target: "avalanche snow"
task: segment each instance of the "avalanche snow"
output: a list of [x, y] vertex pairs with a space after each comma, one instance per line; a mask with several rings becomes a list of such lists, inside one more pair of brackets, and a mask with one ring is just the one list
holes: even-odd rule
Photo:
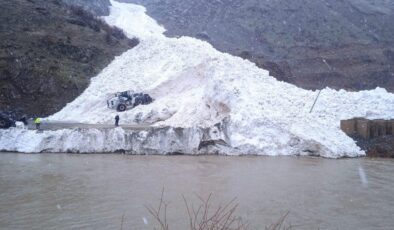
[[287, 83], [281, 82], [270, 76], [268, 71], [258, 68], [255, 64], [241, 58], [219, 52], [206, 42], [191, 37], [170, 38], [163, 36], [165, 30], [145, 13], [145, 8], [137, 5], [111, 1], [112, 6], [110, 15], [104, 18], [109, 24], [122, 28], [129, 37], [138, 37], [141, 41], [139, 45], [118, 57], [97, 76], [91, 79], [90, 85], [79, 97], [57, 113], [49, 117], [48, 120], [77, 121], [87, 123], [112, 123], [116, 112], [105, 107], [108, 96], [116, 92], [131, 90], [148, 93], [155, 99], [153, 103], [135, 108], [119, 114], [122, 123], [142, 123], [160, 127], [165, 126], [186, 128], [195, 127], [211, 127], [224, 119], [228, 119], [228, 133], [231, 150], [227, 154], [240, 153], [244, 154], [277, 155], [313, 154], [328, 157], [359, 156], [364, 154], [354, 142], [339, 129], [340, 120], [356, 117], [379, 118], [394, 118], [394, 95], [381, 88], [369, 91], [353, 92], [339, 91], [327, 88], [323, 90], [312, 113], [309, 111], [318, 92], [301, 89]]

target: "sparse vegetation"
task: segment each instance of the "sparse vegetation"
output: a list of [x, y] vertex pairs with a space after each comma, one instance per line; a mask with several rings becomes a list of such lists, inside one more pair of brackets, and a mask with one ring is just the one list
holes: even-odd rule
[[86, 11], [82, 7], [65, 5], [62, 1], [58, 0], [47, 1], [43, 0], [36, 0], [32, 1], [24, 0], [6, 1], [0, 0], [1, 5], [0, 12], [1, 29], [7, 33], [0, 33], [0, 107], [2, 112], [13, 112], [18, 119], [21, 115], [34, 116], [44, 116], [54, 113], [78, 96], [88, 85], [91, 77], [96, 75], [111, 62], [114, 57], [139, 44], [138, 39], [129, 39], [121, 29], [109, 25], [91, 13]]
[[[198, 230], [245, 230], [250, 229], [249, 223], [243, 220], [236, 212], [238, 207], [238, 203], [236, 203], [236, 197], [223, 205], [216, 206], [215, 208], [212, 202], [212, 196], [211, 194], [205, 199], [197, 195], [197, 197], [200, 203], [196, 206], [192, 203], [184, 196], [182, 196], [185, 206], [187, 217], [185, 220], [188, 224], [188, 227], [183, 229]], [[152, 206], [146, 206], [146, 208], [155, 221], [157, 225], [154, 229], [167, 230], [171, 229], [167, 216], [168, 208], [168, 204], [164, 199], [164, 190], [163, 188], [160, 199], [159, 204], [156, 208]], [[270, 225], [265, 228], [267, 230], [290, 230], [292, 226], [285, 226], [285, 220], [290, 212], [288, 212], [280, 218], [275, 223]]]
[[111, 26], [104, 22], [102, 19], [98, 18], [91, 13], [85, 10], [80, 6], [70, 5], [72, 6], [69, 6], [71, 12], [79, 17], [80, 20], [69, 20], [69, 22], [75, 24], [83, 26], [87, 26], [92, 29], [98, 32], [98, 31], [103, 30], [106, 34], [106, 40], [110, 40], [108, 39], [114, 40], [113, 38], [121, 40], [126, 39], [127, 37], [122, 29], [119, 28], [114, 26]]

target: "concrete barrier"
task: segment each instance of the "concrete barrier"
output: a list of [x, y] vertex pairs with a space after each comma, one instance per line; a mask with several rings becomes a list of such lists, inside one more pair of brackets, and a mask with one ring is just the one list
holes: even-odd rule
[[356, 134], [364, 138], [365, 139], [369, 139], [370, 137], [371, 129], [371, 125], [369, 121], [369, 120], [361, 118], [356, 120]]
[[340, 126], [341, 130], [345, 132], [348, 135], [354, 135], [356, 132], [356, 121], [355, 119], [351, 119], [349, 120], [343, 120], [340, 122]]
[[390, 135], [394, 135], [394, 122], [392, 122], [388, 121], [387, 128], [387, 134]]
[[365, 139], [370, 139], [383, 136], [389, 135], [393, 135], [394, 129], [394, 119], [390, 120], [377, 119], [375, 120], [370, 120], [363, 118], [353, 118], [355, 119], [342, 120], [340, 124], [341, 130], [350, 136], [356, 135]]

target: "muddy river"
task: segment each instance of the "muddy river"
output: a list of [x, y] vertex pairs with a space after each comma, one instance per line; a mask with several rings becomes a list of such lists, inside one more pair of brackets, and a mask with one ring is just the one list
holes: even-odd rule
[[197, 196], [206, 197], [212, 194], [212, 205], [217, 206], [235, 198], [238, 205], [237, 214], [250, 223], [250, 229], [262, 229], [274, 222], [287, 212], [286, 225], [292, 225], [294, 229], [394, 229], [394, 161], [364, 158], [335, 160], [305, 157], [235, 157], [213, 156], [152, 156], [53, 154], [27, 154], [1, 153], [0, 158], [0, 229], [154, 229], [154, 221], [144, 206], [158, 204], [163, 187], [164, 199], [168, 204], [167, 219], [171, 229], [187, 229], [187, 216], [182, 194], [192, 203], [198, 204]]

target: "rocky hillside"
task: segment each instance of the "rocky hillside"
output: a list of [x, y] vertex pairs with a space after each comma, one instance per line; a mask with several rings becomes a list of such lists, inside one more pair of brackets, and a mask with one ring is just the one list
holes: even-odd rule
[[87, 86], [91, 77], [96, 75], [118, 55], [138, 44], [138, 40], [127, 38], [120, 29], [111, 27], [80, 8], [68, 6], [59, 0], [0, 0], [0, 112], [13, 112], [18, 116], [25, 114], [29, 116], [37, 115], [44, 116], [56, 112], [78, 96]]
[[[326, 79], [324, 84], [334, 88], [343, 88], [351, 90], [370, 89], [379, 86], [394, 92], [394, 1], [388, 0], [271, 0], [190, 0], [175, 1], [169, 0], [123, 0], [121, 1], [141, 4], [147, 7], [148, 13], [165, 26], [170, 36], [188, 35], [206, 40], [220, 50], [250, 59], [258, 65], [267, 69], [277, 78], [310, 89], [319, 88], [321, 83]], [[328, 64], [324, 63], [323, 58]]]

